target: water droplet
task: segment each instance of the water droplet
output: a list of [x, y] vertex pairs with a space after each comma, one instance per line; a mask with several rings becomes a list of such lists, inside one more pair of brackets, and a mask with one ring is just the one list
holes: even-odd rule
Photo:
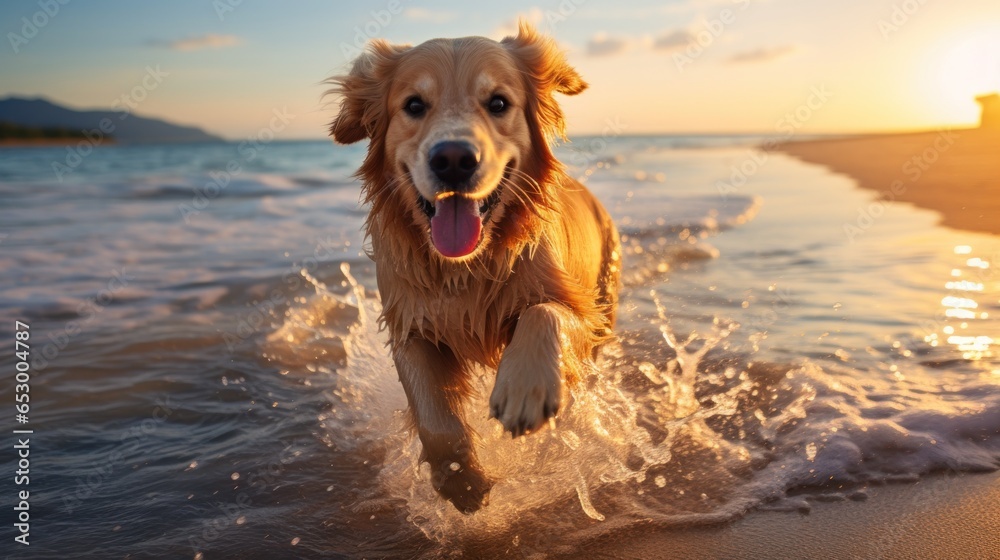
[[233, 480], [237, 480], [240, 478], [240, 474], [237, 472], [233, 472], [231, 475], [231, 479]]

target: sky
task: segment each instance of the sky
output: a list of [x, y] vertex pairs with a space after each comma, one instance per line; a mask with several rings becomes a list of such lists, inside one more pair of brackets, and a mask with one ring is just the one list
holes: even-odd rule
[[112, 0], [8, 0], [0, 3], [0, 96], [40, 96], [80, 110], [129, 104], [136, 114], [199, 127], [233, 140], [255, 135], [280, 111], [289, 121], [278, 134], [283, 139], [322, 138], [336, 110], [336, 99], [323, 98], [324, 80], [347, 69], [359, 46], [372, 37], [414, 45], [430, 38], [478, 35], [499, 39], [513, 32], [520, 16], [555, 38], [590, 87], [584, 94], [562, 100], [570, 134], [724, 133], [801, 134], [884, 131], [972, 126], [980, 112], [973, 96], [1000, 90], [1000, 0], [544, 0], [477, 3], [453, 0], [304, 1], [223, 0], [135, 2]]

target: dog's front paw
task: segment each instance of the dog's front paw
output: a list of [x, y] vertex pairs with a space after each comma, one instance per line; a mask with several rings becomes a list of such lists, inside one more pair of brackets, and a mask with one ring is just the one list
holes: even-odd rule
[[461, 512], [465, 514], [471, 514], [488, 505], [490, 492], [493, 483], [476, 463], [471, 461], [464, 465], [456, 461], [445, 461], [438, 465], [432, 476], [432, 484], [439, 493], [448, 500]]
[[562, 377], [558, 365], [558, 360], [546, 360], [544, 356], [536, 356], [534, 363], [525, 363], [521, 360], [505, 353], [498, 369], [497, 378], [490, 399], [490, 407], [491, 417], [498, 419], [507, 431], [516, 437], [536, 430], [558, 413], [560, 406]]

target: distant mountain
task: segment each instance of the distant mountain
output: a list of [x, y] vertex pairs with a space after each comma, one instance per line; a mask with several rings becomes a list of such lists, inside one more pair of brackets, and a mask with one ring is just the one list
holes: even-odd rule
[[222, 138], [208, 133], [199, 128], [175, 125], [162, 120], [142, 117], [124, 111], [106, 110], [79, 111], [60, 106], [42, 98], [30, 99], [12, 97], [0, 100], [0, 121], [26, 127], [47, 128], [59, 128], [86, 131], [99, 131], [104, 118], [109, 120], [103, 123], [106, 129], [105, 134], [110, 134], [118, 144], [149, 143], [222, 142]]
[[[83, 131], [64, 128], [43, 127], [31, 127], [14, 124], [8, 122], [0, 121], [0, 144], [31, 144], [66, 143], [89, 139]], [[100, 139], [101, 143], [113, 143], [113, 136], [107, 135]]]

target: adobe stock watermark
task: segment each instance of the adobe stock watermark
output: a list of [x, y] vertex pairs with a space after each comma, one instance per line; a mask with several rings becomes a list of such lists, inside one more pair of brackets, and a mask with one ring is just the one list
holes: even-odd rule
[[118, 439], [118, 445], [103, 455], [103, 460], [91, 467], [85, 475], [77, 478], [74, 490], [62, 495], [64, 513], [71, 514], [84, 501], [99, 491], [123, 465], [129, 453], [136, 453], [143, 442], [158, 430], [173, 412], [168, 395], [156, 400], [156, 405], [151, 412], [149, 417], [135, 423], [121, 433]]
[[892, 202], [907, 192], [908, 184], [918, 182], [923, 174], [940, 159], [941, 155], [949, 150], [959, 138], [958, 134], [950, 130], [941, 130], [931, 144], [918, 154], [911, 156], [901, 167], [901, 172], [905, 179], [894, 179], [886, 189], [880, 192], [879, 198], [865, 206], [857, 208], [857, 217], [851, 222], [844, 222], [843, 230], [850, 243], [854, 243], [858, 237], [868, 231], [885, 212], [887, 203]]
[[32, 352], [32, 360], [31, 367], [37, 372], [43, 371], [69, 344], [72, 339], [97, 319], [104, 309], [114, 301], [115, 294], [126, 288], [135, 278], [128, 275], [124, 268], [112, 272], [112, 277], [106, 282], [106, 288], [102, 290], [95, 296], [85, 301], [78, 306], [76, 311], [82, 317], [66, 323], [61, 330], [47, 333], [50, 341], [42, 346], [38, 352]]
[[749, 312], [746, 322], [746, 328], [753, 333], [758, 333], [765, 332], [773, 325], [778, 323], [782, 315], [787, 312], [790, 307], [793, 300], [792, 292], [786, 287], [781, 287], [774, 285], [768, 287], [769, 303], [765, 309], [757, 308]]
[[295, 294], [305, 283], [302, 271], [313, 274], [321, 263], [334, 258], [338, 253], [338, 243], [331, 235], [318, 240], [311, 255], [307, 257], [300, 263], [294, 262], [282, 277], [282, 286], [273, 288], [265, 299], [252, 301], [246, 305], [251, 309], [240, 317], [233, 331], [223, 332], [223, 339], [229, 351], [235, 352], [239, 344], [259, 332], [266, 324], [270, 317], [276, 317], [277, 308], [290, 300], [290, 295]]
[[341, 42], [339, 46], [345, 60], [353, 60], [362, 54], [369, 40], [380, 37], [393, 20], [402, 13], [404, 9], [402, 0], [390, 0], [383, 9], [373, 10], [369, 13], [370, 17], [365, 23], [353, 27], [354, 34], [352, 43]]
[[18, 33], [14, 31], [8, 32], [7, 38], [15, 55], [20, 53], [22, 47], [27, 45], [34, 38], [61, 12], [62, 7], [68, 4], [71, 0], [39, 0], [36, 5], [40, 8], [29, 16], [22, 17], [20, 21], [21, 26]]
[[[691, 34], [691, 39], [685, 47], [679, 52], [675, 52], [672, 56], [677, 71], [683, 72], [684, 68], [694, 62], [700, 57], [722, 36], [726, 29], [737, 21], [739, 13], [730, 8], [724, 8], [713, 18], [704, 20], [699, 30]], [[733, 5], [739, 5], [739, 12], [745, 11], [750, 6], [750, 0], [732, 0]]]
[[912, 536], [925, 530], [923, 526], [927, 519], [928, 505], [939, 506], [935, 502], [950, 503], [949, 496], [955, 496], [955, 481], [961, 478], [953, 471], [946, 471], [943, 477], [938, 473], [933, 480], [924, 481], [925, 490], [908, 492], [905, 503], [897, 507], [901, 514], [884, 520], [881, 527], [873, 527], [877, 530], [878, 538], [869, 547], [868, 552], [862, 560], [883, 560], [890, 557], [896, 558], [899, 551], [894, 550], [900, 542], [912, 540]]
[[827, 88], [825, 84], [810, 87], [810, 92], [805, 101], [792, 110], [785, 113], [774, 125], [777, 135], [765, 141], [760, 147], [749, 150], [746, 156], [737, 164], [731, 166], [729, 181], [716, 181], [715, 186], [724, 200], [730, 194], [738, 192], [769, 160], [769, 155], [779, 144], [791, 140], [807, 122], [823, 109], [835, 94]]
[[979, 262], [985, 264], [985, 266], [980, 265], [975, 268], [977, 278], [982, 282], [996, 281], [1000, 275], [1000, 248], [996, 248], [988, 260], [980, 259]]
[[[195, 558], [203, 558], [202, 550], [208, 548], [211, 543], [217, 540], [226, 529], [233, 526], [243, 525], [246, 521], [246, 514], [253, 506], [254, 497], [265, 493], [277, 486], [288, 464], [292, 462], [296, 453], [291, 450], [291, 446], [286, 446], [277, 457], [272, 459], [266, 464], [249, 473], [246, 477], [247, 489], [240, 492], [231, 503], [218, 502], [213, 506], [220, 512], [214, 518], [202, 520], [202, 529], [199, 536], [189, 536], [189, 544], [195, 553]], [[244, 477], [239, 473], [234, 473], [231, 478], [236, 481]]]
[[178, 209], [185, 223], [190, 224], [193, 218], [208, 208], [211, 202], [221, 195], [229, 185], [232, 179], [242, 174], [245, 165], [257, 157], [296, 116], [288, 112], [287, 107], [272, 109], [272, 116], [267, 127], [260, 128], [256, 133], [237, 145], [238, 156], [229, 160], [222, 171], [209, 171], [210, 180], [201, 187], [194, 187], [194, 195], [190, 203], [183, 203], [178, 205]]
[[599, 136], [590, 137], [583, 141], [583, 149], [577, 150], [569, 157], [570, 163], [586, 170], [595, 162], [603, 158], [609, 148], [617, 139], [623, 135], [628, 126], [617, 117], [613, 119], [609, 118], [605, 119], [605, 124]]
[[93, 152], [94, 148], [104, 141], [107, 137], [111, 137], [121, 122], [127, 119], [138, 106], [148, 97], [149, 93], [157, 89], [164, 79], [169, 76], [169, 72], [163, 72], [157, 64], [156, 68], [147, 65], [145, 75], [141, 78], [140, 82], [129, 91], [120, 96], [112, 102], [112, 109], [119, 113], [116, 123], [114, 119], [108, 117], [102, 118], [93, 129], [82, 131], [84, 138], [75, 145], [66, 147], [66, 155], [63, 161], [52, 161], [51, 167], [57, 179], [62, 183], [65, 176], [73, 172]]
[[877, 23], [880, 34], [882, 35], [883, 41], [888, 42], [891, 35], [900, 31], [920, 9], [927, 4], [928, 0], [904, 0], [903, 2], [894, 4], [888, 18], [886, 19], [879, 19]]
[[557, 26], [565, 22], [574, 15], [581, 6], [585, 4], [588, 0], [560, 0], [554, 9], [546, 9], [543, 14], [545, 22], [548, 26], [550, 31], [554, 31]]
[[226, 16], [234, 11], [243, 4], [243, 0], [213, 0], [212, 7], [216, 14], [220, 22], [224, 21]]

